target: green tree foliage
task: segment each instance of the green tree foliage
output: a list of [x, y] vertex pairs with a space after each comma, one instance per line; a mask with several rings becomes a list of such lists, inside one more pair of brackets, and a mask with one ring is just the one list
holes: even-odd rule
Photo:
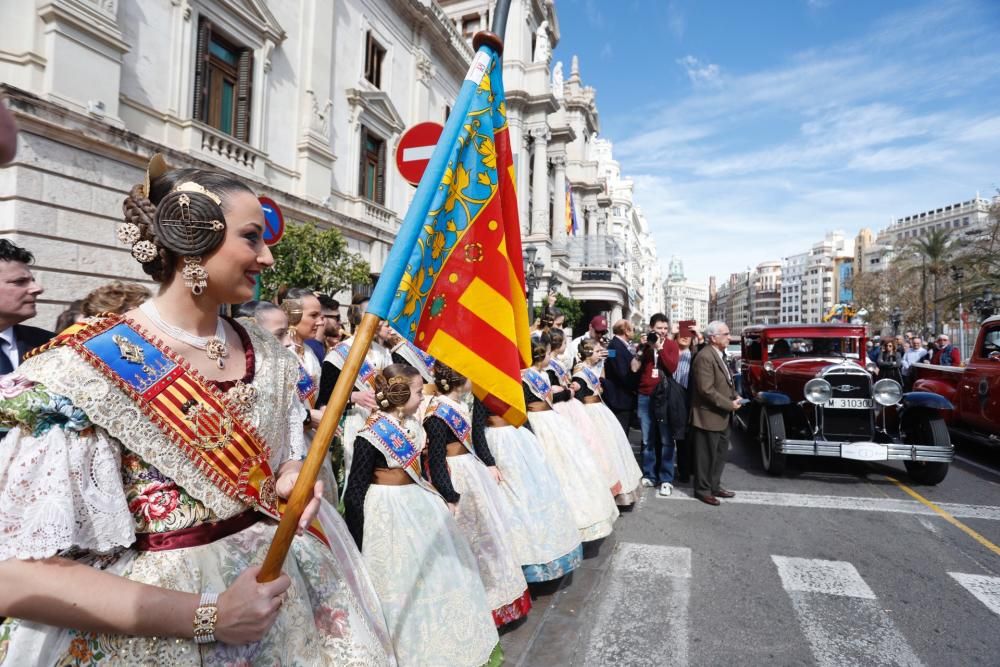
[[[579, 301], [562, 295], [563, 294], [556, 294], [554, 307], [559, 309], [565, 316], [565, 321], [564, 328], [570, 331], [581, 318], [583, 313], [581, 305]], [[534, 311], [534, 318], [537, 320], [541, 315], [543, 311], [543, 306], [535, 306]]]
[[261, 273], [261, 297], [270, 300], [281, 287], [306, 287], [328, 294], [334, 294], [354, 284], [367, 284], [370, 280], [370, 271], [368, 263], [355, 253], [348, 250], [346, 241], [340, 231], [333, 228], [321, 230], [311, 223], [288, 225], [280, 242], [271, 248], [275, 261], [274, 268]]

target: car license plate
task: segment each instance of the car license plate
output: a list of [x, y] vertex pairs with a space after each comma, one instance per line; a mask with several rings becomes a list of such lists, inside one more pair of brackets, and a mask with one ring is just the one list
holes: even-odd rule
[[837, 409], [869, 409], [873, 408], [873, 400], [864, 398], [831, 398], [825, 405], [826, 408]]
[[870, 442], [855, 442], [841, 445], [841, 458], [863, 461], [884, 461], [888, 459], [887, 450], [887, 445]]

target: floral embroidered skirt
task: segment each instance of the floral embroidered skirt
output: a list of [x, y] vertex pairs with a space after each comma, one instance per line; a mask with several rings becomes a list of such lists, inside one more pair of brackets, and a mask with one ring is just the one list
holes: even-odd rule
[[608, 407], [602, 402], [583, 405], [584, 411], [590, 418], [612, 458], [612, 463], [621, 482], [621, 489], [615, 500], [619, 506], [633, 505], [641, 492], [642, 471], [636, 462], [634, 454], [620, 423]]
[[530, 607], [530, 595], [525, 602], [527, 584], [518, 560], [511, 548], [510, 536], [512, 529], [511, 512], [506, 499], [482, 462], [470, 454], [447, 457], [453, 486], [461, 496], [455, 518], [459, 528], [468, 541], [475, 557], [487, 596], [487, 602], [494, 614], [494, 619], [498, 627], [526, 615]]
[[554, 404], [555, 411], [567, 418], [576, 428], [581, 436], [581, 440], [588, 448], [607, 487], [613, 496], [621, 492], [622, 486], [614, 461], [611, 444], [593, 422], [588, 412], [584, 408], [584, 404], [575, 399]]
[[507, 497], [511, 511], [511, 544], [528, 582], [549, 581], [563, 576], [577, 567], [582, 557], [580, 536], [572, 513], [555, 474], [546, 462], [545, 456], [534, 435], [529, 429], [510, 426], [486, 428], [486, 436], [488, 444], [504, 480], [499, 490]]
[[[260, 642], [240, 646], [217, 643], [199, 646], [190, 641], [86, 633], [10, 619], [0, 628], [0, 665], [98, 665], [103, 664], [184, 666], [274, 664], [386, 666], [394, 664], [386, 627], [370, 584], [362, 569], [356, 572], [357, 553], [344, 525], [340, 531], [334, 530], [334, 552], [311, 536], [296, 537], [283, 569], [293, 582], [275, 623]], [[262, 563], [277, 525], [265, 519], [234, 534], [205, 545], [167, 551], [137, 552], [125, 549], [116, 556], [89, 556], [84, 562], [129, 579], [174, 590], [196, 593], [207, 591], [223, 592], [245, 568]]]
[[532, 428], [550, 466], [556, 474], [563, 492], [569, 503], [581, 540], [585, 542], [600, 539], [610, 534], [619, 513], [604, 477], [588, 448], [581, 445], [584, 437], [573, 423], [557, 412], [550, 410], [539, 412], [529, 412], [528, 417]]
[[443, 500], [437, 495], [414, 484], [395, 486], [372, 484], [367, 491], [364, 506], [363, 556], [386, 618], [400, 667], [420, 666], [478, 667], [488, 661], [499, 639], [474, 555]]

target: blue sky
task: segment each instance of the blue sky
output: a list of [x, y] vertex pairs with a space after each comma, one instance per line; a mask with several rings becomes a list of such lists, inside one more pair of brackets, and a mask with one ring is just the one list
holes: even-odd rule
[[853, 236], [863, 226], [877, 231], [897, 217], [992, 193], [1000, 183], [1000, 3], [995, 0], [934, 0], [927, 2], [884, 0], [555, 0], [562, 38], [554, 53], [568, 75], [571, 56], [578, 53], [583, 82], [596, 88], [602, 136], [612, 140], [624, 175], [635, 181], [635, 201], [646, 212], [664, 267], [673, 253], [683, 259], [688, 278], [702, 281], [807, 249], [829, 230], [840, 229]]

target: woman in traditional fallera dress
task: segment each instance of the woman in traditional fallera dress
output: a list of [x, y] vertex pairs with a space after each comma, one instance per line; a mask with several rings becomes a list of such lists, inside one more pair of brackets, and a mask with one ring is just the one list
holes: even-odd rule
[[568, 389], [554, 393], [545, 371], [550, 359], [550, 347], [548, 334], [544, 333], [532, 342], [532, 366], [522, 371], [522, 384], [531, 427], [545, 453], [546, 459], [558, 478], [563, 492], [569, 502], [582, 542], [594, 541], [610, 534], [619, 513], [598, 466], [588, 448], [582, 444], [583, 437], [576, 425], [551, 408], [561, 395], [568, 395]]
[[580, 384], [574, 382], [569, 371], [559, 359], [565, 351], [566, 345], [565, 337], [561, 330], [548, 332], [552, 352], [548, 365], [545, 369], [554, 393], [553, 408], [576, 426], [582, 437], [581, 442], [588, 447], [612, 496], [618, 496], [622, 491], [622, 484], [610, 445], [592, 419], [575, 393], [580, 388]]
[[[384, 345], [392, 330], [384, 320], [379, 326], [367, 352], [354, 384], [355, 390], [351, 393], [349, 402], [345, 409], [342, 425], [343, 461], [343, 476], [345, 489], [351, 467], [354, 443], [356, 435], [363, 427], [375, 406], [373, 381], [376, 375], [392, 363], [391, 354]], [[319, 390], [316, 402], [318, 406], [326, 406], [352, 346], [357, 339], [352, 335], [329, 350], [323, 362]], [[349, 321], [356, 330], [364, 313], [367, 300], [363, 300], [349, 307]]]
[[422, 398], [423, 379], [411, 366], [392, 364], [376, 377], [378, 406], [356, 438], [351, 471], [344, 496], [345, 519], [362, 552], [384, 610], [397, 657], [401, 665], [476, 667], [500, 655], [496, 628], [474, 556], [453, 517], [456, 508], [445, 500], [421, 475], [421, 454], [425, 441], [424, 429], [414, 416]]
[[502, 478], [488, 449], [473, 446], [471, 418], [463, 398], [471, 391], [471, 382], [448, 366], [435, 362], [434, 381], [439, 393], [430, 403], [423, 421], [428, 443], [424, 469], [433, 485], [447, 501], [456, 504], [455, 520], [468, 540], [477, 561], [495, 623], [498, 627], [526, 616], [531, 607], [531, 598], [520, 565], [511, 548], [512, 519], [509, 505], [499, 488]]
[[481, 400], [474, 399], [472, 437], [476, 452], [483, 451], [490, 454], [503, 478], [500, 490], [508, 499], [511, 510], [511, 544], [526, 579], [530, 583], [549, 581], [560, 578], [577, 568], [582, 561], [582, 544], [573, 515], [555, 474], [547, 463], [542, 448], [529, 428], [514, 426], [501, 417], [493, 414]]
[[253, 191], [231, 177], [194, 170], [169, 171], [157, 156], [143, 185], [134, 187], [125, 203], [126, 222], [118, 233], [147, 273], [162, 284], [158, 295], [135, 311], [90, 320], [63, 334], [2, 381], [0, 416], [11, 430], [0, 444], [0, 612], [0, 663], [5, 665], [104, 664], [213, 665], [259, 664], [394, 665], [391, 644], [375, 592], [345, 526], [317, 492], [303, 516], [299, 531], [278, 580], [259, 585], [254, 578], [274, 535], [280, 505], [294, 484], [305, 449], [301, 430], [307, 414], [296, 392], [299, 362], [266, 331], [217, 316], [220, 304], [246, 301], [252, 294], [256, 275], [274, 262], [262, 239], [264, 217]]
[[601, 398], [602, 388], [600, 380], [600, 369], [598, 365], [594, 345], [587, 341], [582, 341], [579, 347], [580, 363], [576, 366], [573, 376], [573, 381], [578, 388], [576, 395], [583, 405], [583, 409], [595, 426], [600, 441], [604, 443], [607, 451], [611, 457], [616, 476], [621, 480], [621, 489], [614, 499], [620, 507], [634, 504], [641, 492], [642, 472], [637, 463], [628, 440], [617, 419]]

